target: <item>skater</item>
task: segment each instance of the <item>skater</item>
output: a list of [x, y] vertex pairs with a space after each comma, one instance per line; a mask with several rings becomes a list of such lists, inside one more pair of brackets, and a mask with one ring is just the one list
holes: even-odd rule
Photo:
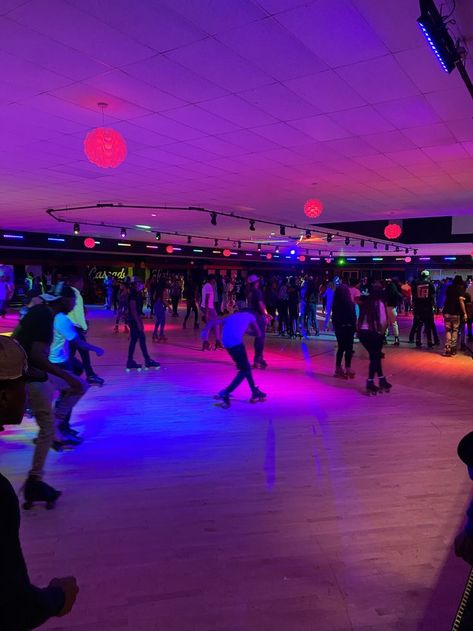
[[265, 331], [267, 323], [271, 321], [271, 317], [267, 311], [266, 307], [263, 300], [263, 295], [260, 289], [260, 280], [258, 276], [254, 275], [249, 275], [248, 282], [250, 286], [249, 300], [249, 307], [251, 312], [255, 315], [260, 333], [261, 334], [255, 337], [254, 346], [254, 359], [253, 368], [267, 368], [267, 363], [264, 358]]
[[114, 333], [118, 333], [120, 321], [123, 320], [124, 324], [124, 332], [130, 332], [127, 325], [128, 315], [128, 304], [129, 286], [124, 282], [120, 283], [118, 298], [118, 307], [116, 320], [115, 322]]
[[288, 296], [289, 324], [289, 338], [295, 338], [298, 333], [299, 307], [299, 299], [300, 301], [299, 289], [296, 283], [295, 277], [292, 277], [289, 286], [287, 290]]
[[[390, 390], [392, 386], [386, 379], [383, 373], [382, 364], [382, 350], [384, 338], [387, 326], [387, 316], [385, 304], [382, 299], [383, 293], [382, 288], [379, 282], [374, 282], [372, 288], [370, 295], [363, 298], [360, 304], [360, 314], [358, 322], [358, 338], [369, 354], [369, 368], [368, 379], [366, 385], [367, 394], [376, 394], [376, 393]], [[374, 379], [377, 373], [379, 380], [379, 387], [374, 384]]]
[[192, 311], [194, 314], [194, 329], [199, 329], [199, 320], [197, 304], [198, 297], [197, 294], [197, 287], [192, 277], [189, 277], [186, 284], [185, 288], [184, 295], [186, 299], [186, 314], [183, 323], [183, 328], [185, 329], [189, 318]]
[[397, 310], [400, 304], [402, 304], [403, 297], [397, 287], [395, 280], [388, 279], [385, 290], [385, 300], [388, 322], [388, 327], [386, 333], [387, 336], [391, 325], [394, 337], [394, 346], [400, 346], [399, 332], [399, 328], [397, 320]]
[[443, 312], [445, 327], [445, 350], [444, 355], [447, 357], [455, 356], [457, 352], [457, 341], [459, 328], [461, 323], [466, 321], [468, 318], [465, 305], [466, 298], [462, 276], [456, 275], [452, 284], [447, 288], [445, 304]]
[[112, 310], [113, 288], [113, 278], [111, 272], [105, 272], [104, 280], [103, 281], [106, 297], [105, 306], [107, 310]]
[[[84, 284], [82, 277], [73, 277], [69, 279], [69, 283], [73, 290], [75, 295], [75, 305], [73, 309], [67, 316], [72, 322], [77, 333], [79, 340], [86, 342], [86, 335], [88, 328], [88, 324], [85, 316], [85, 312], [82, 294]], [[85, 347], [77, 344], [75, 339], [72, 339], [69, 345], [71, 363], [77, 350], [81, 358], [82, 364], [86, 374], [86, 379], [89, 384], [103, 385], [104, 379], [98, 376], [92, 367], [89, 350]]]
[[[152, 337], [152, 342], [165, 341], [167, 339], [164, 334], [164, 330], [166, 321], [166, 311], [169, 300], [169, 293], [166, 280], [162, 277], [158, 282], [155, 291], [154, 307], [155, 325]], [[159, 330], [159, 339], [158, 336], [158, 328]]]
[[128, 323], [130, 330], [130, 340], [128, 352], [128, 357], [126, 366], [127, 370], [137, 369], [141, 369], [141, 365], [134, 360], [134, 353], [137, 341], [139, 342], [145, 363], [146, 368], [152, 367], [159, 368], [160, 364], [151, 359], [147, 349], [144, 327], [141, 317], [143, 302], [142, 290], [143, 284], [140, 278], [135, 276], [130, 283], [130, 291], [128, 297]]
[[314, 280], [310, 278], [307, 284], [306, 290], [304, 298], [305, 302], [305, 314], [304, 325], [306, 334], [310, 335], [311, 329], [317, 337], [319, 334], [319, 330], [317, 318], [317, 311], [318, 295], [317, 286]]
[[210, 350], [209, 336], [211, 331], [213, 330], [216, 338], [215, 345], [215, 349], [224, 349], [221, 340], [221, 328], [218, 322], [217, 314], [214, 306], [215, 302], [214, 281], [215, 279], [213, 275], [209, 275], [207, 280], [202, 289], [201, 305], [202, 313], [202, 319], [204, 324], [215, 323], [209, 327], [206, 326], [201, 337], [203, 342], [202, 351]]
[[178, 317], [178, 307], [181, 297], [181, 286], [179, 278], [176, 276], [173, 281], [170, 288], [170, 295], [172, 307], [172, 317]]
[[287, 280], [283, 279], [279, 288], [278, 293], [278, 335], [283, 336], [287, 333], [289, 333], [289, 306], [287, 284]]
[[[332, 308], [332, 322], [336, 337], [338, 346], [336, 357], [336, 366], [334, 376], [343, 379], [354, 378], [355, 374], [351, 367], [356, 321], [355, 305], [352, 300], [349, 287], [344, 284], [340, 284], [335, 291]], [[345, 370], [343, 369], [342, 364], [343, 356], [345, 356]]]
[[[414, 313], [413, 324], [409, 336], [409, 343], [413, 343], [415, 338], [417, 348], [422, 348], [422, 328], [424, 327], [429, 349], [439, 344], [439, 340], [434, 321], [435, 295], [435, 286], [429, 281], [429, 272], [422, 272], [419, 279], [413, 283], [413, 315]], [[432, 342], [432, 334], [434, 338]]]
[[[463, 530], [455, 537], [454, 548], [456, 556], [461, 558], [470, 565], [473, 565], [473, 502], [472, 500], [466, 513], [467, 519]], [[458, 456], [467, 467], [469, 477], [473, 481], [473, 431], [463, 437], [459, 443], [457, 449]]]
[[329, 331], [329, 326], [331, 317], [331, 313], [333, 302], [335, 287], [333, 282], [327, 283], [323, 296], [325, 303], [325, 310], [324, 329], [325, 333]]
[[[230, 395], [246, 378], [251, 390], [250, 403], [263, 402], [266, 398], [266, 394], [261, 391], [255, 384], [252, 373], [251, 367], [243, 339], [243, 335], [248, 334], [259, 338], [262, 333], [257, 321], [257, 317], [253, 313], [246, 311], [242, 311], [231, 315], [224, 319], [209, 323], [206, 328], [213, 326], [223, 326], [223, 333], [222, 337], [224, 346], [227, 351], [234, 361], [238, 370], [237, 374], [230, 384], [216, 395], [215, 398], [222, 401], [223, 407], [230, 407]], [[205, 329], [202, 333], [203, 340], [205, 335]]]
[[[9, 481], [0, 474], [0, 602], [0, 630], [5, 631], [20, 631], [37, 628], [54, 616], [65, 616], [72, 610], [78, 591], [75, 577], [56, 578], [51, 580], [46, 588], [38, 588], [31, 583], [23, 555], [19, 536], [20, 524], [20, 517], [18, 497]], [[26, 382], [35, 379], [46, 379], [46, 374], [39, 371], [34, 375], [28, 370], [26, 354], [18, 343], [7, 337], [0, 337], [0, 431], [5, 424], [19, 425], [22, 421], [25, 411], [26, 393]], [[50, 496], [46, 493], [42, 499], [46, 500]]]
[[[32, 307], [20, 322], [12, 335], [25, 350], [31, 367], [44, 371], [48, 377], [44, 382], [36, 382], [28, 384], [28, 393], [29, 405], [39, 427], [39, 431], [34, 451], [32, 467], [24, 488], [25, 499], [35, 495], [35, 489], [46, 488], [53, 494], [57, 492], [42, 481], [47, 455], [55, 440], [59, 442], [72, 440], [69, 436], [64, 437], [60, 435], [57, 423], [63, 421], [68, 412], [67, 402], [79, 400], [85, 392], [85, 384], [77, 377], [49, 360], [50, 351], [54, 336], [54, 319], [57, 314], [67, 314], [73, 308], [75, 298], [72, 288], [60, 283], [53, 294], [44, 294], [40, 296], [42, 303]], [[56, 389], [68, 391], [69, 399], [53, 412], [53, 397]]]
[[14, 292], [14, 285], [10, 281], [9, 277], [5, 274], [3, 270], [0, 270], [0, 316], [4, 318], [6, 317], [7, 309], [9, 303], [13, 296]]

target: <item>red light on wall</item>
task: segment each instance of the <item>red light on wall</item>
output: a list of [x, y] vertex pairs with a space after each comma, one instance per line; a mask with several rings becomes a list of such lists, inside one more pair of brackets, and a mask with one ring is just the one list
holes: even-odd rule
[[88, 237], [84, 239], [84, 246], [89, 249], [93, 249], [95, 246], [95, 239]]
[[387, 239], [395, 239], [399, 238], [402, 233], [402, 229], [400, 225], [395, 223], [391, 223], [386, 226], [384, 230], [384, 234]]
[[298, 258], [298, 259], [300, 262], [304, 262], [306, 259], [305, 255], [300, 255]]
[[329, 258], [326, 258], [324, 259], [327, 264], [328, 262], [328, 264], [332, 262], [332, 259], [328, 257]]
[[308, 199], [304, 205], [304, 214], [308, 217], [312, 219], [319, 217], [323, 211], [324, 207], [322, 201], [315, 199]]
[[224, 249], [223, 252], [223, 256], [228, 257], [232, 256], [231, 255], [231, 250], [227, 249]]
[[109, 128], [97, 128], [88, 133], [84, 141], [84, 152], [90, 162], [102, 168], [115, 168], [123, 162], [127, 154], [127, 147], [124, 139], [116, 130]]
[[166, 251], [168, 254], [172, 254], [174, 250], [173, 246], [172, 245], [168, 245], [167, 247], [166, 245]]
[[412, 259], [410, 256], [405, 257], [405, 263], [411, 263]]
[[266, 259], [269, 260], [270, 260], [274, 257], [273, 256], [271, 253], [267, 253], [266, 255]]

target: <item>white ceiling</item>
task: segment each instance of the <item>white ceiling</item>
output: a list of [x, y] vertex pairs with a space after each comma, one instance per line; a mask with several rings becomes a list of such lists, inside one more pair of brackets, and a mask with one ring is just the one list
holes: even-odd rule
[[[304, 224], [303, 203], [310, 196], [324, 200], [324, 221], [473, 214], [473, 102], [456, 71], [450, 76], [443, 73], [426, 44], [416, 22], [419, 12], [416, 0], [314, 0], [64, 0], [0, 0], [0, 187], [1, 228], [70, 232], [70, 227], [56, 223], [43, 212], [49, 207], [108, 201], [136, 204], [164, 204], [204, 206], [283, 222]], [[78, 218], [180, 230], [203, 234], [250, 236], [242, 224], [223, 219], [212, 229], [206, 215], [166, 212], [153, 218], [148, 211], [103, 210], [79, 214]], [[128, 145], [128, 159], [117, 169], [102, 170], [86, 161], [82, 141], [89, 130], [102, 123], [97, 102], [107, 101], [106, 123], [122, 133]], [[457, 0], [456, 28], [465, 35], [473, 35], [473, 10], [466, 0]], [[268, 236], [268, 228], [257, 227], [254, 240]], [[110, 235], [108, 230], [97, 230], [95, 234]]]

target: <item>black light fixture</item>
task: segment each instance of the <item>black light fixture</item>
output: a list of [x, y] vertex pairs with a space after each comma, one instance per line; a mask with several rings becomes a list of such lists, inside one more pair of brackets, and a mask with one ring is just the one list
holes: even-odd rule
[[73, 230], [73, 234], [77, 236], [78, 235], [80, 234], [80, 227], [79, 223], [74, 223]]
[[192, 243], [192, 239], [191, 236], [188, 236], [187, 239], [187, 243], [190, 244]]
[[405, 248], [405, 254], [408, 254], [409, 253], [409, 249], [407, 248]]
[[327, 234], [326, 239], [327, 243], [330, 243], [331, 242], [333, 237], [332, 234]]
[[214, 246], [217, 247], [218, 247], [218, 239], [215, 239], [214, 242]]
[[385, 244], [385, 251], [389, 251], [389, 245], [387, 244]]
[[347, 237], [345, 239], [345, 245], [348, 246], [350, 245], [350, 239], [351, 238]]
[[280, 234], [281, 236], [285, 236], [286, 234], [286, 227], [284, 225], [280, 225], [280, 230], [279, 228]]
[[260, 243], [258, 243], [257, 248], [260, 253], [261, 251], [261, 249], [262, 247]]
[[417, 257], [418, 250], [416, 249], [415, 248], [413, 252], [415, 257], [416, 255]]
[[365, 240], [363, 239], [361, 240], [360, 241], [360, 246], [364, 248], [365, 246]]
[[455, 68], [457, 63], [461, 61], [459, 53], [455, 44], [448, 31], [446, 23], [447, 18], [443, 18], [436, 6], [433, 0], [420, 0], [420, 5], [421, 15], [417, 21], [428, 43], [444, 71], [450, 74]]
[[239, 242], [237, 243], [238, 249], [241, 249], [241, 241], [237, 241]]
[[275, 251], [275, 253], [279, 254], [280, 250], [279, 246], [276, 246]]
[[156, 232], [155, 236], [156, 240], [160, 241], [161, 239], [161, 234], [158, 230], [158, 232]]
[[249, 229], [250, 231], [254, 231], [256, 230], [255, 225], [255, 221], [253, 220], [249, 220]]
[[377, 242], [373, 242], [374, 249], [377, 249], [378, 248], [378, 244]]
[[399, 252], [400, 252], [400, 247], [398, 246], [396, 246], [396, 250], [394, 251]]
[[212, 212], [210, 213], [211, 221], [210, 219], [211, 225], [216, 226], [217, 224], [217, 214], [216, 212]]
[[121, 238], [126, 238], [127, 234], [126, 228], [122, 227], [121, 230]]
[[311, 231], [308, 229], [307, 228], [305, 235], [306, 238], [309, 239], [311, 238]]

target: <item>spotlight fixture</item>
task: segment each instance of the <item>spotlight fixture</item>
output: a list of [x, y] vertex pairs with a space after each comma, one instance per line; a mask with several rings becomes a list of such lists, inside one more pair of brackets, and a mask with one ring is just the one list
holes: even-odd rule
[[214, 242], [214, 247], [218, 247], [218, 239], [215, 239]]
[[255, 226], [255, 222], [254, 220], [250, 220], [249, 223], [249, 229], [250, 231], [254, 231], [256, 230]]
[[156, 240], [160, 241], [161, 239], [161, 233], [158, 231], [155, 236]]
[[387, 244], [385, 244], [385, 251], [389, 251], [389, 245]]
[[190, 244], [191, 244], [192, 240], [191, 236], [188, 236], [187, 239], [187, 243]]
[[374, 249], [377, 249], [378, 248], [378, 244], [377, 242], [373, 242]]
[[326, 239], [327, 243], [330, 243], [331, 242], [333, 237], [332, 234], [327, 234]]
[[285, 236], [286, 234], [286, 227], [284, 225], [280, 225], [280, 230], [279, 228], [280, 234], [281, 236]]
[[275, 253], [279, 254], [280, 250], [279, 246], [276, 246], [275, 251]]
[[413, 250], [414, 256], [417, 256], [418, 250], [416, 249]]
[[293, 248], [291, 251], [290, 249], [290, 254], [293, 255], [295, 255], [296, 252]]
[[345, 245], [348, 246], [350, 245], [350, 239], [351, 238], [347, 237], [345, 239]]
[[306, 238], [309, 239], [311, 238], [311, 231], [308, 229], [307, 228], [305, 235]]
[[241, 241], [237, 241], [239, 242], [237, 243], [238, 249], [241, 249]]
[[405, 253], [408, 254], [409, 253], [409, 249], [407, 248], [405, 248]]
[[361, 240], [360, 241], [360, 247], [365, 247], [365, 240], [363, 239]]
[[396, 246], [396, 250], [394, 251], [399, 252], [400, 252], [400, 247], [398, 246]]
[[259, 244], [257, 245], [257, 249], [260, 253], [261, 251], [261, 246], [262, 248], [261, 244]]
[[450, 74], [455, 68], [457, 63], [460, 62], [460, 56], [457, 48], [453, 40], [448, 31], [446, 23], [447, 18], [443, 18], [435, 5], [434, 0], [420, 0], [421, 15], [417, 21], [428, 43], [441, 65], [445, 72]]
[[78, 235], [80, 234], [80, 227], [79, 223], [74, 223], [73, 230], [73, 234], [77, 236]]
[[126, 238], [127, 234], [126, 228], [121, 228], [121, 238]]
[[216, 226], [217, 224], [217, 214], [216, 212], [212, 212], [210, 213], [211, 221], [210, 219], [211, 225]]

